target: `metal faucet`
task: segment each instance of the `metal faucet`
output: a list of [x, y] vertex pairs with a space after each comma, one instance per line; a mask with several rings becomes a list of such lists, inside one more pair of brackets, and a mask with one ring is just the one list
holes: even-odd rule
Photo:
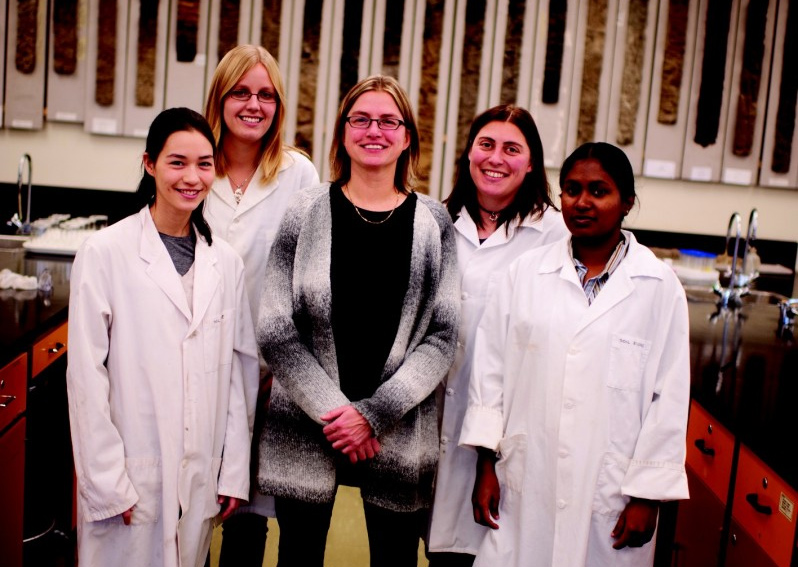
[[758, 226], [758, 212], [756, 208], [753, 208], [750, 213], [748, 223], [746, 241], [742, 261], [742, 273], [737, 277], [741, 281], [739, 286], [746, 286], [757, 277], [756, 267], [752, 265], [749, 267], [747, 262], [749, 253], [752, 248], [752, 243], [756, 238], [756, 234]]
[[[18, 167], [18, 177], [17, 181], [18, 189], [18, 210], [6, 224], [10, 226], [16, 226], [18, 234], [29, 235], [31, 232], [31, 194], [32, 162], [30, 155], [26, 153], [21, 156]], [[23, 169], [27, 163], [27, 214], [23, 223], [22, 219], [22, 198], [23, 176]]]
[[727, 288], [722, 288], [718, 283], [714, 289], [715, 293], [720, 296], [719, 307], [723, 308], [732, 307], [739, 307], [739, 297], [735, 292], [737, 280], [737, 264], [739, 244], [741, 237], [741, 218], [739, 212], [734, 212], [731, 216], [729, 222], [726, 235], [724, 251], [727, 255], [733, 226], [735, 230], [735, 236], [732, 261], [731, 263], [729, 284]]

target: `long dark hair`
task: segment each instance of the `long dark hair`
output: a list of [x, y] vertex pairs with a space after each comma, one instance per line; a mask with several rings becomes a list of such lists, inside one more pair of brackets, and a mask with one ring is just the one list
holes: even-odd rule
[[[165, 110], [158, 114], [151, 124], [147, 137], [145, 151], [152, 162], [156, 161], [169, 137], [176, 132], [187, 131], [195, 131], [203, 135], [211, 144], [214, 157], [217, 151], [216, 144], [213, 132], [204, 117], [200, 114], [188, 108], [180, 107]], [[152, 205], [155, 201], [157, 191], [154, 177], [143, 168], [143, 173], [136, 192], [139, 208]], [[212, 243], [211, 230], [203, 215], [204, 201], [193, 210], [190, 216], [191, 222], [196, 230], [210, 247]]]
[[525, 176], [513, 201], [499, 215], [497, 227], [507, 223], [517, 217], [521, 220], [528, 216], [533, 219], [539, 218], [548, 207], [554, 207], [550, 192], [550, 187], [545, 168], [542, 143], [535, 121], [526, 109], [512, 105], [499, 105], [485, 111], [473, 120], [469, 133], [468, 142], [458, 161], [454, 178], [453, 189], [444, 202], [453, 220], [458, 216], [464, 206], [478, 227], [482, 227], [482, 220], [477, 194], [477, 189], [470, 173], [469, 152], [480, 130], [491, 122], [508, 122], [519, 128], [530, 150], [532, 169]]

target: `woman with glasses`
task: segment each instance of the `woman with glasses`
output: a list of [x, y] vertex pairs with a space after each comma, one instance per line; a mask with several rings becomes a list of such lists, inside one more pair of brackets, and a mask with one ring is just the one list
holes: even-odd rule
[[[214, 234], [228, 241], [244, 260], [246, 284], [254, 322], [256, 319], [266, 262], [277, 229], [290, 199], [299, 189], [318, 184], [319, 180], [315, 168], [304, 154], [286, 145], [283, 140], [285, 116], [285, 91], [277, 62], [264, 48], [253, 45], [240, 45], [229, 51], [219, 63], [212, 78], [205, 113], [216, 138], [219, 150], [216, 165], [216, 178], [205, 205], [205, 215]], [[257, 494], [253, 489], [252, 502], [224, 524], [220, 565], [225, 566], [261, 567], [266, 539], [266, 516], [273, 516], [273, 499]], [[267, 402], [270, 377], [266, 364], [262, 364], [262, 387], [257, 420], [261, 420], [263, 404]]]
[[279, 563], [283, 567], [321, 567], [337, 485], [359, 486], [363, 499], [372, 565], [389, 567], [416, 565], [420, 537], [426, 527], [438, 450], [437, 412], [434, 391], [451, 365], [454, 356], [459, 310], [455, 240], [449, 215], [439, 202], [414, 192], [420, 138], [407, 96], [394, 79], [375, 75], [356, 84], [344, 98], [337, 117], [330, 156], [332, 182], [300, 193], [285, 215], [268, 262], [257, 330], [262, 354], [274, 371], [274, 385], [261, 439], [258, 481], [261, 491], [275, 495], [280, 534]]

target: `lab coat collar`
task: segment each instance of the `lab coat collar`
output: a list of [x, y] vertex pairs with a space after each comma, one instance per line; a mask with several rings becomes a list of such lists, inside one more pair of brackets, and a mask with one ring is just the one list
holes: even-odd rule
[[481, 245], [480, 244], [476, 225], [465, 207], [463, 207], [454, 223], [454, 228], [476, 247], [489, 247], [501, 245], [511, 241], [516, 231], [522, 228], [530, 228], [539, 232], [543, 230], [541, 224], [541, 218], [531, 219], [528, 215], [519, 223], [517, 218], [510, 221], [508, 231], [504, 225], [500, 227]]
[[217, 260], [215, 251], [198, 235], [195, 248], [193, 310], [189, 306], [184, 288], [170, 256], [157, 231], [148, 206], [145, 206], [138, 215], [142, 228], [139, 256], [149, 264], [146, 271], [149, 276], [167, 296], [191, 324], [188, 333], [192, 332], [202, 319], [220, 281], [220, 277], [214, 266]]
[[[662, 265], [647, 248], [641, 246], [630, 231], [622, 231], [629, 242], [629, 252], [585, 313], [578, 327], [578, 331], [582, 330], [632, 293], [635, 288], [634, 279], [641, 277], [651, 277], [662, 279]], [[559, 241], [547, 249], [541, 261], [538, 272], [542, 274], [559, 272], [561, 278], [578, 287], [581, 295], [587, 303], [581, 284], [569, 252], [569, 237]]]
[[262, 185], [260, 180], [262, 173], [260, 167], [253, 177], [248, 188], [243, 195], [240, 203], [236, 204], [229, 178], [225, 176], [221, 178], [217, 177], [211, 189], [225, 204], [234, 210], [233, 218], [239, 217], [256, 206], [274, 192], [277, 188], [279, 184], [279, 174], [290, 167], [294, 162], [293, 156], [284, 151], [282, 159], [278, 172], [278, 176], [265, 186]]

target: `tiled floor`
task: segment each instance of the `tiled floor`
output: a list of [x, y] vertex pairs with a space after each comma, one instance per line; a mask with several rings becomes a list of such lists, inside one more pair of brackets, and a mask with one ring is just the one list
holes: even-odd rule
[[[332, 523], [328, 538], [325, 560], [325, 567], [369, 567], [369, 552], [362, 503], [358, 489], [342, 486], [339, 488], [333, 513]], [[277, 567], [277, 546], [279, 539], [279, 529], [275, 520], [270, 518], [266, 552], [263, 567]], [[217, 567], [218, 563], [219, 546], [221, 541], [221, 531], [217, 528], [214, 534], [211, 550], [211, 567]], [[419, 545], [419, 567], [427, 567], [428, 563], [424, 556], [423, 545]]]

